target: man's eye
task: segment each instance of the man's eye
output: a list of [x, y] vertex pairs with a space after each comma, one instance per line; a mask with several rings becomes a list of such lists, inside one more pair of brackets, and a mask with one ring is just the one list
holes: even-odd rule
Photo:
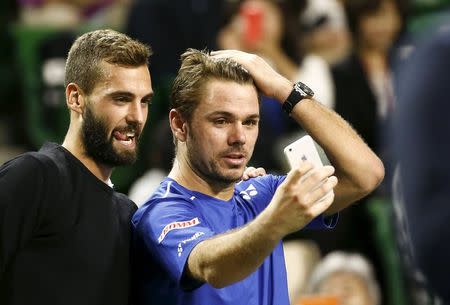
[[115, 101], [120, 102], [127, 102], [128, 100], [128, 98], [126, 97], [120, 96], [118, 96], [114, 98]]
[[224, 119], [218, 119], [214, 120], [214, 123], [217, 125], [222, 125], [226, 123], [226, 120]]
[[258, 120], [249, 120], [243, 123], [245, 124], [243, 125], [254, 126], [258, 125]]
[[151, 99], [145, 99], [140, 102], [146, 104], [151, 104]]

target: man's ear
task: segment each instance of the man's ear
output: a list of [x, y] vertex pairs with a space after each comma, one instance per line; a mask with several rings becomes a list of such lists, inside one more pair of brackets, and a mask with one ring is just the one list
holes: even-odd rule
[[181, 142], [185, 142], [187, 137], [187, 123], [180, 113], [175, 109], [171, 109], [169, 115], [169, 120], [171, 129], [173, 134], [176, 138], [178, 140]]
[[69, 83], [66, 88], [66, 103], [69, 109], [78, 113], [81, 114], [83, 113], [85, 105], [85, 97], [80, 87], [74, 83]]

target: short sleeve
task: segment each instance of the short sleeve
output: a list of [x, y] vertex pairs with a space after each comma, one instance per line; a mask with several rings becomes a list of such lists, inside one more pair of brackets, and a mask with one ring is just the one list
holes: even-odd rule
[[316, 229], [314, 230], [321, 229], [333, 229], [337, 224], [339, 217], [339, 213], [334, 214], [326, 216], [327, 215], [322, 214], [312, 220], [304, 229]]
[[183, 283], [181, 283], [183, 273], [186, 263], [191, 251], [198, 243], [217, 234], [212, 230], [199, 212], [194, 209], [189, 202], [179, 202], [175, 203], [167, 202], [159, 202], [155, 207], [143, 214], [137, 227], [137, 233], [143, 240], [146, 247], [153, 255], [158, 262], [167, 272], [172, 280], [183, 288], [197, 286], [200, 284], [192, 279], [183, 279]]

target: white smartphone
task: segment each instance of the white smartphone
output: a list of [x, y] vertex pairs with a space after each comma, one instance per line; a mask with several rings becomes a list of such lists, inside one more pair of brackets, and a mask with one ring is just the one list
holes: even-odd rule
[[323, 165], [319, 154], [313, 139], [308, 135], [302, 137], [294, 142], [288, 145], [284, 149], [284, 153], [291, 168], [297, 168], [300, 164], [300, 163], [304, 161], [308, 161], [312, 163], [314, 167], [322, 167]]
[[[284, 148], [284, 153], [291, 168], [298, 168], [301, 162], [308, 161], [312, 163], [314, 168], [324, 166], [320, 156], [315, 143], [311, 136], [306, 135], [292, 143], [288, 145]], [[329, 195], [334, 193], [333, 189], [319, 200], [320, 201]], [[302, 180], [305, 179], [308, 175], [308, 173], [300, 179]]]

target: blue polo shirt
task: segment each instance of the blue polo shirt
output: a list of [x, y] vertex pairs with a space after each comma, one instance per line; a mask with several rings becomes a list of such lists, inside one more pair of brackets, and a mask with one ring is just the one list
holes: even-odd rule
[[[132, 220], [133, 230], [134, 287], [134, 294], [137, 304], [215, 305], [289, 305], [286, 272], [282, 243], [280, 242], [257, 270], [244, 279], [226, 287], [219, 289], [183, 276], [183, 272], [190, 252], [201, 241], [242, 226], [251, 221], [269, 204], [277, 188], [284, 181], [285, 176], [266, 175], [238, 183], [235, 188], [233, 197], [229, 200], [225, 201], [185, 188], [172, 179], [166, 178], [148, 201], [137, 211]], [[335, 224], [338, 217], [326, 218], [319, 216], [307, 226], [313, 228], [332, 228]]]

